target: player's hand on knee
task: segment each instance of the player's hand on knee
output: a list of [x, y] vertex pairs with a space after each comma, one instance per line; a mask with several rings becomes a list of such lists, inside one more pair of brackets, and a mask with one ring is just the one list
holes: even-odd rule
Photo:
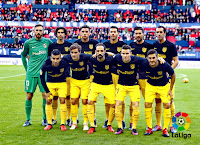
[[158, 59], [162, 65], [163, 63], [164, 65], [165, 61], [162, 57], [158, 57]]
[[51, 97], [49, 96], [52, 95], [52, 94], [53, 93], [49, 92], [45, 94], [45, 98], [47, 99]]

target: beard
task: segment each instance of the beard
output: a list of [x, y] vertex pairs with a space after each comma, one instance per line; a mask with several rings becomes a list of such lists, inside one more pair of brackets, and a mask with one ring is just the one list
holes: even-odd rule
[[103, 57], [103, 55], [99, 54], [98, 57], [100, 59], [104, 58]]

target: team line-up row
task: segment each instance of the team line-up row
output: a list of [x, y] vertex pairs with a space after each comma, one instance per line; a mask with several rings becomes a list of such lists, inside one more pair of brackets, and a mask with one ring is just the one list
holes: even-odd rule
[[[118, 31], [117, 27], [111, 27], [109, 32], [111, 39], [102, 44], [89, 39], [90, 29], [88, 26], [81, 27], [81, 35], [83, 36], [72, 45], [64, 39], [66, 35], [66, 29], [62, 27], [56, 29], [57, 42], [52, 43], [50, 40], [42, 37], [43, 29], [42, 25], [36, 25], [34, 29], [35, 37], [26, 41], [24, 45], [24, 49], [22, 53], [22, 59], [24, 67], [27, 72], [25, 84], [25, 90], [27, 93], [25, 108], [27, 116], [27, 120], [23, 126], [27, 126], [31, 125], [30, 116], [31, 116], [32, 100], [33, 94], [38, 84], [43, 95], [43, 125], [47, 125], [43, 130], [49, 130], [56, 121], [57, 101], [57, 96], [59, 96], [60, 102], [61, 124], [61, 130], [66, 130], [65, 123], [67, 111], [67, 124], [70, 125], [70, 112], [72, 119], [71, 130], [77, 129], [77, 119], [79, 103], [79, 97], [81, 96], [83, 107], [83, 115], [84, 121], [83, 130], [88, 130], [88, 134], [95, 132], [95, 103], [99, 94], [103, 93], [106, 112], [106, 119], [104, 127], [110, 132], [114, 132], [111, 124], [115, 116], [118, 123], [118, 129], [114, 134], [119, 134], [123, 133], [124, 123], [123, 125], [124, 111], [124, 99], [128, 92], [131, 99], [130, 111], [131, 117], [130, 129], [133, 135], [138, 135], [136, 127], [139, 117], [140, 87], [145, 101], [145, 114], [147, 125], [147, 130], [145, 135], [149, 135], [156, 131], [161, 130], [161, 99], [164, 107], [164, 118], [163, 137], [169, 137], [168, 128], [170, 121], [170, 131], [175, 133], [176, 131], [172, 124], [171, 118], [174, 114], [175, 110], [172, 92], [175, 80], [175, 74], [173, 69], [177, 66], [178, 62], [177, 52], [174, 45], [165, 38], [165, 27], [159, 26], [156, 30], [158, 41], [153, 46], [143, 40], [143, 30], [140, 26], [135, 28], [135, 35], [136, 41], [131, 43], [129, 47], [123, 42], [118, 40]], [[152, 130], [152, 104], [156, 97], [156, 102], [157, 124]], [[29, 56], [28, 65], [26, 59], [27, 54]], [[88, 126], [88, 119], [90, 123], [90, 130]], [[47, 53], [50, 56], [46, 61]], [[45, 80], [45, 74], [47, 74], [47, 80]], [[44, 111], [46, 107], [46, 112]], [[170, 75], [170, 84], [169, 82]]]

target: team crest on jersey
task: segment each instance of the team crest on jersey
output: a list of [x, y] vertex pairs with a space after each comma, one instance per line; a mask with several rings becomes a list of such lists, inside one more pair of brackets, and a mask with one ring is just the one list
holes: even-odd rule
[[133, 69], [135, 68], [135, 64], [130, 64], [130, 68]]
[[121, 47], [117, 47], [117, 51], [120, 52], [121, 52]]
[[147, 50], [147, 48], [143, 47], [142, 49], [142, 53], [143, 51], [145, 53]]
[[167, 47], [163, 47], [162, 51], [165, 52], [167, 51]]
[[66, 52], [70, 51], [69, 50], [69, 48], [68, 47], [64, 47]]
[[109, 65], [105, 65], [105, 69], [108, 70], [109, 69]]
[[80, 64], [78, 65], [83, 66], [84, 64], [84, 62], [82, 61], [78, 63]]
[[64, 72], [64, 68], [61, 68], [60, 71], [61, 73]]
[[46, 48], [47, 48], [47, 44], [45, 43], [43, 43], [43, 47]]
[[158, 75], [162, 75], [162, 71], [158, 71]]
[[93, 49], [93, 44], [89, 44], [89, 48], [92, 49]]

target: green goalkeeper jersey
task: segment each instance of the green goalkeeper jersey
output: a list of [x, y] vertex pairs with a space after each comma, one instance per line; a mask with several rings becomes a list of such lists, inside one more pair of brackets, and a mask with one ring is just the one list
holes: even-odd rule
[[[42, 38], [41, 40], [37, 40], [34, 38], [32, 38], [24, 42], [24, 48], [21, 54], [22, 60], [24, 67], [27, 72], [27, 74], [26, 75], [30, 77], [40, 77], [40, 70], [42, 65], [45, 61], [47, 59], [48, 53], [48, 49], [49, 45], [53, 42], [51, 40], [46, 38]], [[27, 53], [30, 57], [28, 63], [28, 65], [26, 59]]]

